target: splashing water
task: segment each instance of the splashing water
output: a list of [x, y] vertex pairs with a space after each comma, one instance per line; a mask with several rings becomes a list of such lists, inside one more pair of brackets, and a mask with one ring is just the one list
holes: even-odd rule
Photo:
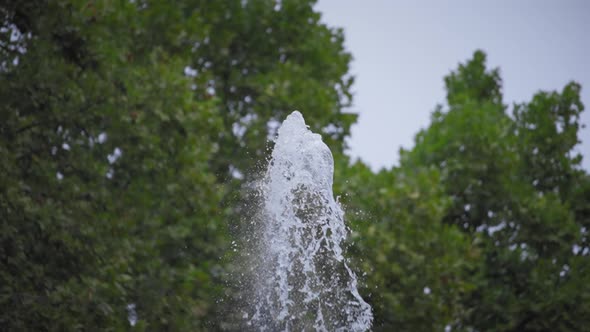
[[264, 180], [258, 186], [263, 199], [259, 218], [257, 265], [254, 269], [253, 302], [249, 325], [257, 330], [282, 331], [366, 331], [372, 326], [372, 309], [358, 293], [356, 276], [347, 265], [342, 248], [347, 232], [341, 207], [334, 199], [332, 191], [334, 164], [332, 154], [319, 135], [311, 132], [306, 125], [300, 112], [294, 111], [283, 123], [278, 132], [278, 136]]

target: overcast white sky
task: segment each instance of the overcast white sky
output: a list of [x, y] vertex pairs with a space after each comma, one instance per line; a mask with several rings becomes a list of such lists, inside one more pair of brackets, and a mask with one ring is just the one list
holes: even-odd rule
[[[316, 9], [322, 13], [322, 20], [329, 25], [344, 28], [347, 48], [354, 56], [351, 71], [356, 77], [353, 111], [360, 114], [358, 124], [353, 127], [350, 143], [352, 156], [360, 158], [376, 169], [397, 164], [399, 147], [412, 148], [414, 135], [429, 124], [430, 114], [436, 104], [444, 102], [443, 76], [470, 57], [476, 49], [483, 49], [488, 54], [488, 67], [500, 67], [504, 85], [504, 103], [529, 101], [537, 90], [560, 90], [572, 79], [582, 84], [582, 98], [586, 107], [581, 123], [590, 126], [590, 1], [581, 0], [557, 1], [453, 1], [319, 0]], [[590, 171], [590, 127], [581, 131], [580, 139], [584, 142], [577, 149], [584, 155], [583, 167]]]

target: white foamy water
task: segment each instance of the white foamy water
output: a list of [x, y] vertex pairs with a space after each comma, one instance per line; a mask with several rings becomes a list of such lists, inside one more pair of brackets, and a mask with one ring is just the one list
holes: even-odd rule
[[357, 278], [345, 261], [343, 246], [348, 232], [344, 222], [344, 213], [338, 202], [334, 199], [332, 191], [334, 164], [331, 152], [323, 142], [320, 135], [312, 133], [307, 127], [301, 114], [295, 110], [281, 125], [271, 159], [263, 181], [259, 185], [262, 201], [259, 216], [259, 226], [255, 235], [258, 244], [251, 303], [251, 310], [248, 324], [257, 330], [276, 331], [365, 331], [370, 329], [373, 317], [371, 307], [362, 298], [357, 289]]

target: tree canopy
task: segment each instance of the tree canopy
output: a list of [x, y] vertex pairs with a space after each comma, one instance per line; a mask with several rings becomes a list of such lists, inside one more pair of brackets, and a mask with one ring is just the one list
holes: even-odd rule
[[350, 113], [353, 78], [348, 71], [352, 56], [345, 50], [343, 31], [323, 24], [312, 0], [182, 1], [173, 2], [137, 1], [25, 0], [0, 3], [0, 326], [7, 330], [169, 330], [174, 331], [235, 330], [240, 318], [232, 301], [221, 301], [235, 291], [225, 277], [235, 268], [227, 258], [243, 218], [243, 202], [253, 199], [244, 189], [267, 158], [278, 124], [294, 109], [302, 110], [313, 131], [321, 133], [335, 155], [335, 192], [340, 195], [351, 231], [347, 256], [362, 280], [361, 293], [375, 309], [375, 331], [584, 331], [590, 326], [590, 176], [581, 166], [582, 157], [575, 152], [584, 108], [580, 99], [581, 86], [573, 81], [558, 91], [540, 91], [524, 104], [504, 105], [500, 70], [487, 68], [485, 53], [479, 51], [444, 78], [447, 100], [434, 108], [430, 125], [416, 135], [414, 148], [401, 152], [400, 165], [377, 172], [346, 156], [346, 142], [357, 115]]

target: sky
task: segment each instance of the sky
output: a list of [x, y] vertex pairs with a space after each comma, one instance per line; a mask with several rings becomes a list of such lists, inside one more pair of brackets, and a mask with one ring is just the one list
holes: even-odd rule
[[[582, 0], [550, 1], [534, 0], [466, 1], [319, 0], [315, 8], [322, 13], [322, 21], [332, 27], [344, 28], [346, 49], [354, 56], [350, 71], [356, 78], [354, 89], [354, 104], [351, 111], [359, 114], [358, 122], [353, 128], [349, 143], [351, 156], [360, 158], [376, 170], [398, 164], [399, 147], [412, 148], [415, 133], [429, 125], [430, 115], [436, 104], [443, 103], [445, 98], [443, 77], [473, 55], [474, 50], [481, 49], [487, 53], [488, 68], [499, 67], [503, 82], [504, 102], [508, 104], [526, 102], [538, 91], [560, 90], [572, 79], [582, 84], [582, 100], [586, 107], [580, 122], [590, 127], [590, 2]], [[582, 142], [576, 149], [584, 156], [583, 167], [590, 171], [590, 128], [581, 130], [579, 137]]]

